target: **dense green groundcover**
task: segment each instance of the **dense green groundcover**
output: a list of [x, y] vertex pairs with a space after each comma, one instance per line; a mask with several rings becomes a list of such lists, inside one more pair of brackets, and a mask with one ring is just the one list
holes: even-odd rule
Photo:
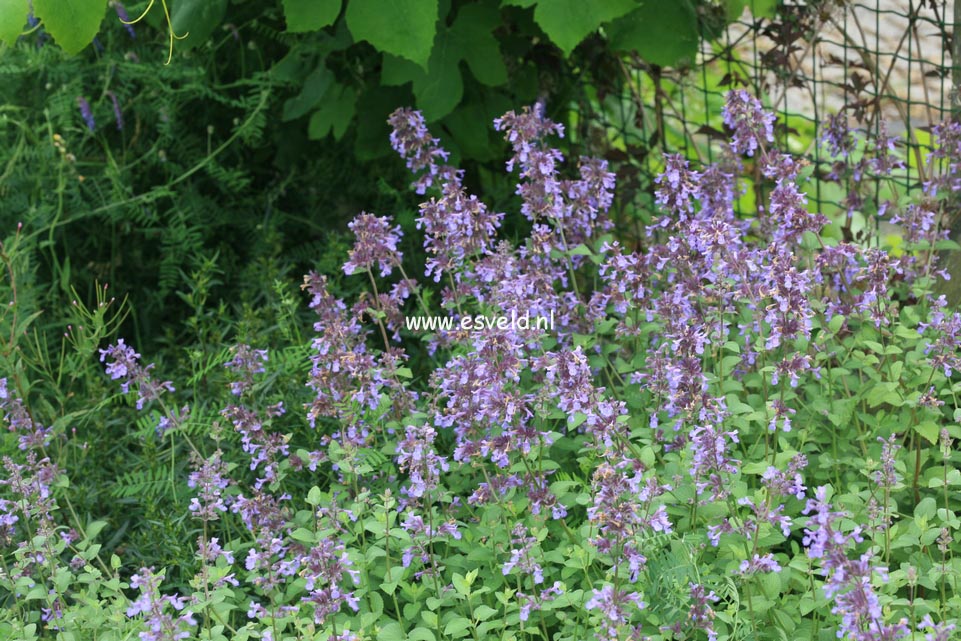
[[[361, 213], [350, 222], [350, 239], [336, 269], [304, 276], [305, 300], [281, 277], [261, 307], [237, 319], [207, 306], [201, 286], [190, 292], [196, 341], [185, 359], [152, 363], [116, 332], [126, 308], [107, 287], [98, 288], [94, 305], [72, 304], [61, 344], [44, 342], [32, 260], [45, 250], [26, 227], [7, 234], [0, 256], [8, 305], [0, 319], [4, 344], [0, 399], [5, 416], [0, 531], [5, 546], [0, 584], [0, 636], [16, 639], [410, 639], [875, 639], [956, 638], [958, 543], [958, 377], [961, 316], [933, 294], [943, 213], [960, 187], [961, 125], [939, 125], [923, 195], [883, 204], [882, 213], [904, 231], [896, 252], [866, 230], [852, 243], [821, 232], [835, 223], [808, 209], [800, 188], [812, 169], [775, 149], [771, 115], [746, 91], [730, 92], [723, 116], [732, 138], [716, 164], [701, 168], [669, 155], [656, 194], [658, 209], [641, 247], [625, 248], [613, 237], [607, 215], [616, 185], [605, 162], [586, 157], [569, 163], [551, 145], [563, 131], [538, 105], [498, 118], [494, 128], [509, 142], [520, 207], [503, 215], [476, 198], [418, 112], [400, 109], [391, 115], [392, 145], [415, 174], [414, 191], [423, 193], [414, 235], [424, 254], [407, 256], [401, 229], [392, 217]], [[834, 180], [850, 185], [853, 173], [884, 179], [901, 162], [886, 138], [857, 142], [842, 118], [826, 127], [825, 150], [837, 157]], [[760, 168], [768, 187], [764, 209], [747, 218], [733, 213], [747, 159]], [[359, 292], [345, 300], [329, 286], [335, 270]], [[524, 220], [529, 233], [517, 241], [501, 233], [511, 218]], [[413, 330], [410, 319], [437, 316], [434, 331]], [[103, 468], [123, 475], [112, 487], [99, 484]], [[511, 320], [550, 318], [550, 327]]]

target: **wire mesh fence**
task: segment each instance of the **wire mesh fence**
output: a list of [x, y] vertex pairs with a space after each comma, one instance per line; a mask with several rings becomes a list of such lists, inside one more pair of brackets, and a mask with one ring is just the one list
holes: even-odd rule
[[[828, 114], [839, 114], [867, 140], [884, 133], [897, 136], [897, 149], [905, 165], [895, 176], [895, 188], [902, 194], [918, 190], [925, 177], [927, 156], [931, 148], [931, 126], [945, 119], [961, 117], [961, 38], [953, 36], [961, 20], [961, 4], [950, 0], [797, 0], [780, 2], [770, 17], [756, 17], [763, 11], [746, 8], [743, 14], [724, 28], [711, 30], [709, 20], [702, 20], [702, 45], [696, 61], [687, 66], [667, 70], [650, 66], [639, 59], [623, 67], [623, 90], [602, 97], [601, 108], [579, 119], [581, 136], [607, 141], [606, 155], [618, 164], [620, 183], [637, 205], [649, 198], [654, 177], [663, 167], [663, 153], [679, 151], [694, 161], [712, 162], [725, 136], [721, 110], [727, 90], [742, 87], [761, 97], [767, 107], [776, 112], [779, 144], [814, 164], [816, 178], [831, 169], [819, 141]], [[818, 179], [811, 181], [808, 197], [813, 208], [828, 213], [849, 209], [838, 186]], [[762, 189], [757, 185], [738, 202], [738, 207], [755, 207]], [[592, 135], [591, 127], [601, 129], [605, 135]]]

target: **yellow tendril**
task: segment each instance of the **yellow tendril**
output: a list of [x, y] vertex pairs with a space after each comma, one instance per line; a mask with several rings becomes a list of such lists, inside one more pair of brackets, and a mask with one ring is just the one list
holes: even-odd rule
[[[167, 0], [161, 0], [161, 2], [168, 27], [169, 44], [168, 49], [168, 57], [164, 65], [169, 65], [172, 60], [173, 49], [175, 40], [183, 40], [190, 34], [187, 32], [182, 35], [177, 35], [174, 31], [167, 2]], [[119, 19], [124, 25], [133, 25], [143, 20], [151, 10], [157, 0], [150, 0], [145, 10], [136, 18], [132, 20], [127, 20]]]
[[[169, 65], [172, 59], [174, 40], [182, 40], [189, 36], [189, 31], [179, 36], [175, 34], [166, 0], [161, 0], [162, 5], [168, 26], [169, 41], [168, 56], [165, 65]], [[154, 0], [150, 0], [152, 5]]]
[[120, 19], [121, 23], [128, 25], [132, 25], [139, 22], [144, 19], [147, 14], [149, 13], [155, 2], [155, 0], [150, 0], [149, 4], [140, 16], [133, 20], [127, 21]]

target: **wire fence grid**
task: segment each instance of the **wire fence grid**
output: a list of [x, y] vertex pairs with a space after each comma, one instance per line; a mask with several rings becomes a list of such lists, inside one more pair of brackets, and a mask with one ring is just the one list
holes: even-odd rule
[[[745, 87], [777, 114], [777, 135], [782, 147], [814, 164], [816, 176], [830, 168], [819, 141], [822, 124], [828, 114], [845, 114], [852, 127], [869, 137], [884, 129], [895, 136], [906, 167], [895, 176], [896, 190], [906, 195], [920, 188], [931, 143], [930, 126], [947, 118], [961, 118], [961, 36], [954, 37], [961, 22], [961, 0], [781, 0], [773, 17], [756, 18], [750, 8], [725, 28], [702, 34], [700, 50], [694, 63], [669, 70], [648, 65], [639, 59], [623, 67], [622, 89], [603, 96], [600, 109], [580, 105], [579, 135], [589, 141], [606, 141], [604, 153], [618, 168], [619, 182], [633, 200], [649, 201], [654, 178], [663, 167], [663, 153], [681, 152], [694, 161], [712, 162], [725, 136], [721, 113], [725, 93], [732, 88]], [[808, 194], [812, 206], [826, 213], [841, 210], [839, 187], [815, 179]], [[753, 206], [761, 191], [739, 203], [739, 207]]]

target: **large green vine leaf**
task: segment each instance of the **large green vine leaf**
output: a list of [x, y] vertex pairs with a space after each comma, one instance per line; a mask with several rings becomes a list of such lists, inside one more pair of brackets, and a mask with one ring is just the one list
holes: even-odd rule
[[[538, 0], [534, 15], [535, 20], [555, 44], [567, 55], [588, 35], [598, 29], [602, 23], [607, 22], [631, 12], [638, 6], [637, 0]], [[660, 0], [656, 6], [667, 7], [673, 4], [675, 0]]]
[[106, 11], [107, 0], [34, 0], [33, 4], [35, 16], [42, 21], [45, 29], [62, 49], [70, 54], [77, 54], [86, 47], [97, 34]]
[[17, 39], [22, 32], [27, 21], [28, 11], [27, 0], [0, 0], [0, 40], [11, 46], [15, 44]]
[[313, 140], [321, 139], [332, 133], [335, 139], [339, 140], [347, 130], [354, 116], [357, 94], [353, 88], [334, 83], [326, 95], [319, 108], [312, 114], [308, 124], [308, 137]]
[[507, 81], [507, 71], [497, 42], [491, 32], [501, 22], [497, 7], [488, 3], [476, 3], [462, 7], [453, 25], [437, 34], [426, 72], [414, 64], [394, 56], [385, 55], [381, 79], [383, 85], [396, 86], [412, 82], [417, 106], [429, 122], [435, 121], [452, 112], [461, 101], [464, 88], [459, 63], [465, 61], [473, 74], [481, 83], [491, 86], [501, 85]]
[[606, 29], [611, 49], [617, 50], [634, 50], [647, 62], [662, 66], [671, 66], [686, 58], [693, 58], [696, 54], [699, 41], [697, 14], [688, 0], [673, 0], [669, 2], [646, 0], [641, 6], [630, 13], [613, 21]]
[[393, 56], [385, 55], [382, 69], [381, 82], [386, 86], [399, 86], [412, 81], [417, 108], [421, 111], [428, 122], [436, 121], [451, 112], [459, 103], [463, 95], [463, 83], [458, 64], [460, 56], [456, 48], [457, 44], [448, 30], [439, 34], [426, 73], [413, 63]]
[[366, 40], [381, 51], [401, 57], [411, 61], [427, 70], [435, 35], [438, 16], [438, 0], [350, 0], [346, 12], [346, 22], [356, 41]]
[[227, 0], [174, 0], [171, 6], [171, 27], [176, 37], [184, 36], [182, 40], [182, 48], [189, 49], [202, 45], [210, 38], [216, 28], [225, 19], [227, 8]]
[[318, 30], [332, 24], [336, 19], [340, 12], [342, 4], [341, 0], [282, 0], [288, 32], [306, 32]]
[[477, 80], [488, 86], [498, 86], [508, 82], [507, 69], [504, 63], [498, 42], [492, 33], [501, 23], [501, 17], [496, 6], [486, 3], [477, 3], [464, 6], [459, 10], [456, 21], [451, 30], [463, 54], [463, 58]]

